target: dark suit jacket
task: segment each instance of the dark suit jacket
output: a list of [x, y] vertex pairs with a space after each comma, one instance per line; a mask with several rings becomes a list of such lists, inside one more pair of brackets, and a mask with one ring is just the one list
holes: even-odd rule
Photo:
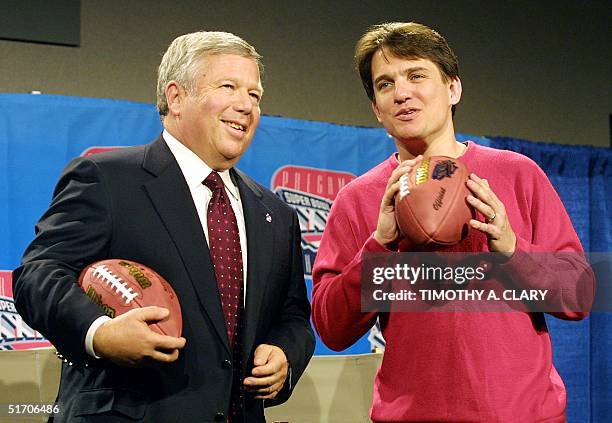
[[[63, 414], [54, 421], [94, 421], [199, 422], [222, 421], [229, 404], [232, 375], [231, 350], [227, 339], [217, 287], [206, 241], [188, 187], [177, 163], [162, 137], [149, 145], [129, 148], [73, 160], [64, 171], [56, 187], [51, 206], [38, 223], [34, 240], [25, 252], [21, 266], [13, 274], [15, 303], [24, 320], [47, 337], [64, 357], [58, 401]], [[248, 239], [248, 258], [244, 339], [244, 376], [251, 372], [254, 349], [261, 343], [277, 345], [284, 350], [291, 365], [293, 386], [305, 368], [314, 350], [314, 336], [309, 322], [310, 310], [303, 277], [299, 224], [295, 212], [277, 197], [237, 170], [231, 172], [241, 195]], [[80, 271], [88, 264], [106, 258], [130, 259], [150, 266], [172, 284], [180, 300], [183, 316], [183, 335], [188, 341], [177, 362], [138, 369], [117, 366], [106, 360], [93, 360], [84, 350], [85, 335], [92, 322], [104, 313], [85, 296], [76, 283]], [[248, 422], [264, 421], [264, 402], [247, 394], [245, 405]], [[285, 401], [291, 393], [287, 382], [279, 398], [268, 405]]]

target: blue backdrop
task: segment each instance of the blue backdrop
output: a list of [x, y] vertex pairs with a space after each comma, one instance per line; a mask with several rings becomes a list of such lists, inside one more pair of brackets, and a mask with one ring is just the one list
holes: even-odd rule
[[[55, 182], [65, 164], [91, 147], [126, 146], [146, 143], [160, 134], [161, 124], [153, 105], [122, 101], [46, 95], [7, 94], [0, 96], [0, 239], [0, 269], [9, 270], [17, 266], [22, 252], [33, 236], [33, 225], [48, 205]], [[273, 189], [296, 193], [318, 207], [296, 206], [303, 229], [306, 265], [311, 262], [326, 220], [328, 207], [338, 189], [352, 177], [363, 173], [386, 158], [395, 148], [383, 129], [363, 128], [264, 116], [251, 146], [238, 165], [260, 183]], [[531, 157], [544, 169], [560, 194], [587, 251], [611, 252], [612, 242], [610, 214], [611, 206], [611, 150], [607, 149], [536, 143], [505, 138], [459, 135], [460, 139], [471, 139], [481, 144], [517, 151]], [[568, 388], [568, 418], [570, 422], [610, 421], [612, 366], [610, 362], [612, 318], [609, 313], [595, 313], [582, 322], [567, 322], [547, 318], [554, 345], [554, 361]], [[343, 353], [361, 353], [370, 351], [370, 344], [365, 337]], [[318, 342], [315, 354], [334, 353]]]

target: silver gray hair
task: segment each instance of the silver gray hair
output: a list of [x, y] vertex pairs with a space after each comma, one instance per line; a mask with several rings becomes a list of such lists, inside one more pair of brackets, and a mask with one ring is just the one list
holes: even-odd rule
[[225, 32], [201, 31], [180, 36], [173, 40], [164, 55], [158, 69], [157, 94], [157, 108], [162, 120], [168, 113], [168, 105], [165, 90], [168, 83], [174, 79], [189, 92], [195, 88], [195, 78], [201, 60], [207, 56], [218, 54], [233, 54], [252, 59], [257, 63], [260, 75], [263, 75], [263, 65], [261, 61], [262, 56], [257, 53], [254, 47], [241, 38], [231, 33]]

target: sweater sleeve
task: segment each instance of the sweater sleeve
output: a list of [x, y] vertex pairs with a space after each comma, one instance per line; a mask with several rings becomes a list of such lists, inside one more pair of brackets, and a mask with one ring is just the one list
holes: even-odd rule
[[530, 168], [522, 175], [530, 175], [529, 182], [525, 188], [525, 199], [531, 203], [527, 205], [530, 215], [532, 232], [530, 240], [517, 235], [516, 249], [514, 255], [501, 268], [519, 288], [548, 290], [545, 308], [553, 315], [561, 319], [578, 320], [585, 318], [590, 310], [594, 298], [595, 280], [592, 270], [586, 259], [583, 248], [560, 198], [545, 174], [534, 162], [529, 161]]
[[377, 316], [377, 312], [361, 312], [361, 255], [366, 252], [384, 252], [389, 250], [379, 244], [367, 230], [366, 225], [352, 224], [356, 219], [350, 219], [346, 212], [352, 209], [349, 199], [340, 193], [332, 207], [316, 259], [313, 271], [312, 316], [313, 324], [323, 342], [330, 348], [336, 351], [342, 350], [353, 344], [373, 326]]

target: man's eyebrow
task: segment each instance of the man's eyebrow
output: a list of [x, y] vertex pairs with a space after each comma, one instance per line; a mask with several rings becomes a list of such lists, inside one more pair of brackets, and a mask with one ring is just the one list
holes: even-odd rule
[[383, 80], [387, 80], [391, 79], [389, 75], [387, 74], [381, 74], [383, 75], [379, 75], [374, 81], [374, 85], [376, 85], [379, 81]]
[[416, 67], [411, 67], [404, 70], [403, 69], [403, 73], [410, 73], [424, 71], [428, 71], [429, 69], [425, 67], [421, 66], [414, 66]]
[[[230, 82], [239, 85], [243, 84], [239, 78], [231, 77], [232, 76], [228, 77], [221, 77], [216, 80], [215, 83]], [[247, 88], [250, 91], [254, 90], [259, 92], [263, 95], [263, 87], [258, 86], [260, 85], [254, 86], [250, 86], [246, 84], [244, 84]]]

